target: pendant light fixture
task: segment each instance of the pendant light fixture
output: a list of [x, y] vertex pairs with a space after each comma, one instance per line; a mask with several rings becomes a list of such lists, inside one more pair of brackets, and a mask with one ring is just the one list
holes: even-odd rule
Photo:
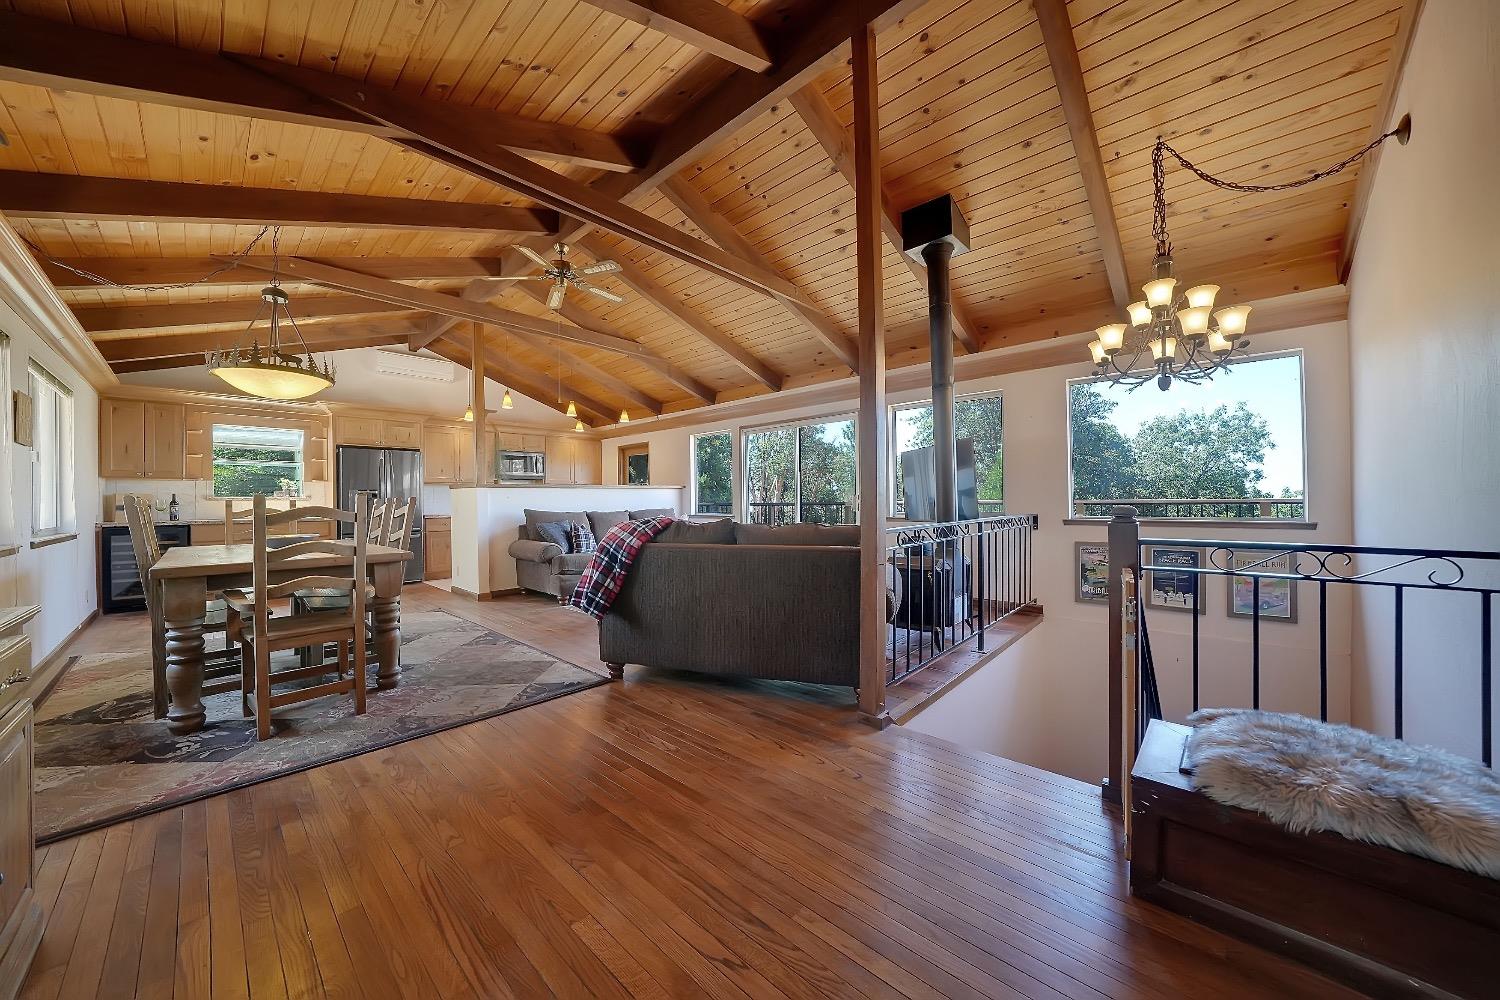
[[630, 417], [627, 410], [622, 409], [618, 421], [621, 424], [625, 424], [630, 422]]
[[[504, 410], [510, 410], [514, 408], [514, 404], [509, 388], [504, 387], [501, 402], [501, 408]], [[503, 359], [508, 370], [508, 337], [504, 337], [502, 341]]]
[[[249, 395], [272, 400], [290, 400], [306, 398], [334, 386], [335, 370], [326, 358], [321, 365], [308, 349], [290, 310], [290, 299], [279, 283], [279, 227], [275, 227], [272, 238], [272, 275], [270, 284], [261, 290], [262, 305], [245, 330], [250, 345], [206, 353], [205, 360], [208, 370], [231, 386]], [[282, 339], [282, 325], [288, 325], [302, 347], [301, 353], [288, 350]], [[266, 318], [266, 345], [263, 351], [255, 329], [264, 314]]]

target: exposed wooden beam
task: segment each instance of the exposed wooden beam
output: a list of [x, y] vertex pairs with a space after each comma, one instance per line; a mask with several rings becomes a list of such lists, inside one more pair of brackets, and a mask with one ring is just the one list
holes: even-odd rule
[[[1371, 128], [1371, 142], [1389, 129], [1406, 64], [1408, 60], [1416, 27], [1424, 8], [1424, 0], [1406, 0], [1401, 10], [1400, 19], [1389, 57], [1389, 71], [1383, 85]], [[1341, 283], [1348, 280], [1382, 151], [1378, 148], [1369, 154], [1359, 168], [1355, 191], [1341, 246], [1337, 273]]]
[[[243, 332], [180, 334], [163, 337], [126, 339], [98, 342], [96, 346], [114, 371], [121, 372], [186, 367], [204, 364], [204, 353], [211, 350], [221, 350], [245, 344]], [[320, 325], [305, 332], [306, 347], [314, 353], [368, 347], [386, 346], [405, 343], [416, 324], [409, 320], [385, 318], [380, 321], [350, 325]]]
[[[172, 303], [133, 305], [72, 306], [74, 314], [85, 331], [91, 333], [169, 329], [176, 327], [197, 327], [223, 323], [249, 324], [264, 304], [260, 297], [246, 297], [235, 301]], [[300, 297], [293, 300], [292, 315], [297, 320], [404, 311], [362, 296], [342, 295], [310, 298]]]
[[553, 233], [558, 228], [558, 214], [546, 209], [526, 208], [280, 189], [236, 187], [0, 170], [0, 211], [14, 218], [176, 222], [205, 224], [260, 225], [272, 224], [363, 229], [446, 230], [480, 233]]
[[628, 259], [613, 254], [590, 237], [578, 245], [595, 259], [613, 258], [619, 262], [620, 270], [613, 276], [687, 329], [709, 343], [755, 379], [773, 391], [780, 391], [785, 377], [755, 356], [727, 334], [715, 327], [687, 306]]
[[1032, 0], [1036, 13], [1071, 139], [1076, 163], [1081, 177], [1113, 298], [1117, 307], [1123, 310], [1132, 299], [1123, 250], [1074, 36], [1067, 9], [1067, 0]]
[[[730, 221], [713, 209], [707, 200], [691, 183], [679, 176], [668, 180], [661, 188], [662, 193], [693, 222], [721, 247], [771, 270], [771, 264], [758, 249], [741, 235]], [[856, 372], [858, 364], [857, 349], [824, 312], [799, 300], [789, 300], [778, 297], [778, 301], [810, 334], [846, 366]]]
[[319, 74], [312, 80], [301, 69], [270, 61], [256, 61], [255, 67], [391, 126], [405, 131], [417, 139], [393, 138], [397, 144], [433, 158], [477, 178], [503, 186], [555, 210], [632, 239], [719, 276], [764, 293], [801, 298], [795, 286], [778, 275], [674, 228], [584, 184], [471, 132], [442, 117], [430, 115], [418, 100], [394, 92], [366, 88], [356, 82]]
[[[75, 268], [114, 283], [151, 285], [180, 283], [253, 285], [264, 282], [260, 271], [238, 268], [224, 270], [222, 261], [211, 257], [134, 257], [82, 258], [74, 257], [38, 262], [48, 278], [57, 289], [99, 288], [101, 284], [68, 269]], [[432, 257], [393, 258], [338, 257], [334, 258], [313, 258], [324, 264], [391, 280], [415, 280], [457, 278], [476, 278], [501, 274], [500, 258], [454, 258]]]
[[858, 708], [863, 719], [882, 727], [888, 723], [885, 694], [886, 676], [886, 584], [888, 541], [886, 537], [888, 438], [886, 335], [883, 310], [883, 260], [881, 222], [883, 199], [880, 175], [880, 137], [877, 53], [874, 29], [868, 26], [854, 35], [852, 47], [856, 213], [856, 257], [860, 357], [859, 398], [858, 484], [860, 537], [859, 676]]
[[[0, 12], [0, 80], [148, 103], [388, 137], [402, 133], [275, 78], [266, 76], [223, 56], [71, 26], [65, 23]], [[510, 148], [553, 159], [609, 170], [633, 170], [635, 160], [613, 136], [556, 124], [539, 122], [487, 109], [423, 100], [421, 106], [480, 137], [503, 140]], [[341, 78], [362, 89], [371, 86], [360, 80]]]
[[773, 60], [754, 24], [715, 0], [585, 0], [589, 4], [650, 28], [751, 71], [762, 72], [772, 67]]
[[[306, 282], [392, 304], [402, 308], [428, 311], [460, 319], [566, 339], [636, 357], [650, 354], [649, 350], [632, 341], [570, 326], [557, 327], [543, 319], [440, 292], [410, 286], [333, 267], [303, 258], [281, 258], [279, 271], [286, 280]], [[241, 266], [271, 270], [270, 259], [243, 258]], [[412, 342], [413, 350], [427, 346], [427, 342]]]
[[[658, 416], [663, 410], [662, 403], [609, 372], [569, 352], [568, 366], [582, 375], [596, 382], [633, 404], [637, 408]], [[506, 336], [512, 337], [536, 351], [546, 353], [553, 349], [546, 339], [533, 334], [507, 330]]]
[[[616, 414], [608, 405], [580, 391], [564, 379], [561, 384], [563, 402], [556, 400], [558, 386], [556, 376], [530, 367], [511, 358], [502, 358], [497, 350], [486, 340], [482, 351], [488, 379], [518, 388], [521, 392], [534, 400], [565, 414], [566, 400], [572, 399], [580, 411], [592, 415], [601, 423], [613, 423]], [[450, 330], [430, 347], [434, 352], [466, 367], [471, 368], [469, 336]]]
[[[792, 94], [788, 100], [830, 159], [853, 187], [855, 181], [855, 164], [852, 134], [841, 123], [815, 83]], [[927, 288], [928, 278], [925, 266], [902, 253], [900, 215], [882, 187], [880, 191], [880, 226], [885, 238], [923, 290]], [[954, 336], [964, 349], [972, 353], [981, 349], [978, 329], [969, 318], [961, 303], [950, 298]]]

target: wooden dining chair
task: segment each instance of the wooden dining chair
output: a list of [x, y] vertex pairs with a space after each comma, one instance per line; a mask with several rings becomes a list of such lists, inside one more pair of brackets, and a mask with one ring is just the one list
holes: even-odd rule
[[[327, 696], [353, 693], [356, 715], [366, 712], [366, 602], [374, 596], [367, 578], [367, 549], [369, 542], [368, 497], [358, 495], [354, 512], [316, 506], [276, 512], [268, 511], [264, 495], [255, 497], [252, 589], [225, 592], [232, 613], [240, 619], [243, 706], [246, 716], [256, 718], [258, 740], [271, 736], [271, 715], [276, 709]], [[326, 644], [337, 645], [338, 680], [278, 692], [274, 686], [329, 673], [326, 665], [302, 666], [272, 671], [271, 654], [306, 647], [322, 648]], [[353, 525], [352, 539], [311, 539], [273, 548], [270, 530], [291, 521], [312, 517]], [[272, 617], [271, 602], [310, 588], [348, 595], [348, 605], [341, 609], [320, 609]], [[326, 554], [348, 558], [348, 568], [311, 573], [273, 584], [272, 576], [294, 572], [299, 555]]]
[[[165, 656], [165, 629], [160, 586], [149, 579], [149, 570], [161, 557], [162, 551], [155, 527], [150, 499], [141, 495], [127, 495], [125, 506], [130, 535], [151, 622], [153, 716], [158, 719], [166, 717], [170, 699], [166, 681]], [[227, 603], [216, 597], [205, 604], [204, 634], [225, 633], [224, 650], [206, 652], [203, 691], [204, 696], [238, 688], [240, 655], [234, 638], [228, 634]]]

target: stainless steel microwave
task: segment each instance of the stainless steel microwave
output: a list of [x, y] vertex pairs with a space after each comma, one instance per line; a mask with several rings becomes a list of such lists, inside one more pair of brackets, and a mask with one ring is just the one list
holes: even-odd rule
[[498, 478], [503, 481], [539, 481], [545, 479], [545, 453], [539, 452], [501, 450], [497, 456]]

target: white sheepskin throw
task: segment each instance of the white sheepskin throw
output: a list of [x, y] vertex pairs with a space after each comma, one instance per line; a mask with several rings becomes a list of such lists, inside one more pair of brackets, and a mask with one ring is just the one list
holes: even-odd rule
[[1231, 709], [1205, 709], [1186, 719], [1193, 728], [1185, 755], [1195, 786], [1216, 802], [1256, 811], [1295, 832], [1328, 831], [1356, 840], [1397, 849], [1492, 878], [1500, 878], [1500, 777], [1491, 769], [1440, 750], [1389, 739], [1347, 726], [1325, 723], [1298, 715]]

